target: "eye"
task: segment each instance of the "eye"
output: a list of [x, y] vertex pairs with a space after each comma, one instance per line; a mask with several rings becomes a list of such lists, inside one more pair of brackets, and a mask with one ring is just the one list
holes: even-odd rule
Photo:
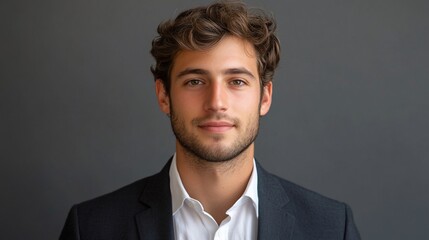
[[230, 84], [236, 86], [242, 86], [246, 85], [246, 82], [240, 79], [235, 79], [231, 81], [230, 80]]
[[188, 81], [184, 84], [191, 86], [194, 86], [201, 85], [204, 83], [200, 80], [196, 79], [193, 79]]

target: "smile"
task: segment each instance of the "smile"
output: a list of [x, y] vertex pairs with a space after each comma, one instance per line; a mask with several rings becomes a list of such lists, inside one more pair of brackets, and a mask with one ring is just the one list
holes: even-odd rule
[[205, 122], [201, 124], [198, 125], [198, 127], [206, 131], [216, 133], [220, 133], [225, 132], [235, 127], [235, 126], [233, 123], [221, 121], [208, 121], [210, 122]]

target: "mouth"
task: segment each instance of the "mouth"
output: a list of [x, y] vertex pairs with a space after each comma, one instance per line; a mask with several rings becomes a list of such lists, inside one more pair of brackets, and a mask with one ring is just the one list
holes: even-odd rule
[[204, 122], [198, 125], [198, 127], [206, 131], [214, 133], [222, 133], [230, 130], [235, 127], [235, 124], [231, 123], [233, 122], [223, 121], [206, 121], [208, 122]]

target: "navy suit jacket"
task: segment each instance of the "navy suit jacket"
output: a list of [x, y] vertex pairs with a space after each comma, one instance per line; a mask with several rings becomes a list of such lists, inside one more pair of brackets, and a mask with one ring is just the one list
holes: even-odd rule
[[[172, 207], [169, 180], [169, 169], [171, 161], [169, 161], [160, 173], [135, 182], [111, 193], [73, 206], [70, 211], [59, 240], [153, 240], [158, 239], [163, 240], [174, 239], [174, 231], [172, 215]], [[266, 172], [257, 162], [259, 207], [258, 230], [258, 240], [273, 240], [277, 239], [292, 240], [335, 240], [339, 239], [358, 240], [360, 236], [354, 223], [351, 210], [346, 204], [327, 198]]]

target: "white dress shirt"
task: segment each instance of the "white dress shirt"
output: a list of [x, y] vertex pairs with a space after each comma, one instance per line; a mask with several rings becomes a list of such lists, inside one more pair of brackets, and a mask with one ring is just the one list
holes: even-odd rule
[[253, 170], [245, 191], [241, 197], [237, 201], [226, 213], [227, 216], [219, 226], [212, 216], [204, 210], [204, 208], [199, 201], [190, 197], [184, 187], [177, 169], [176, 160], [176, 155], [174, 155], [169, 171], [170, 181], [170, 187], [172, 199], [172, 209], [174, 226], [175, 240], [230, 240], [248, 240], [257, 239], [258, 217], [258, 202], [257, 179], [257, 173], [255, 161], [253, 159]]

